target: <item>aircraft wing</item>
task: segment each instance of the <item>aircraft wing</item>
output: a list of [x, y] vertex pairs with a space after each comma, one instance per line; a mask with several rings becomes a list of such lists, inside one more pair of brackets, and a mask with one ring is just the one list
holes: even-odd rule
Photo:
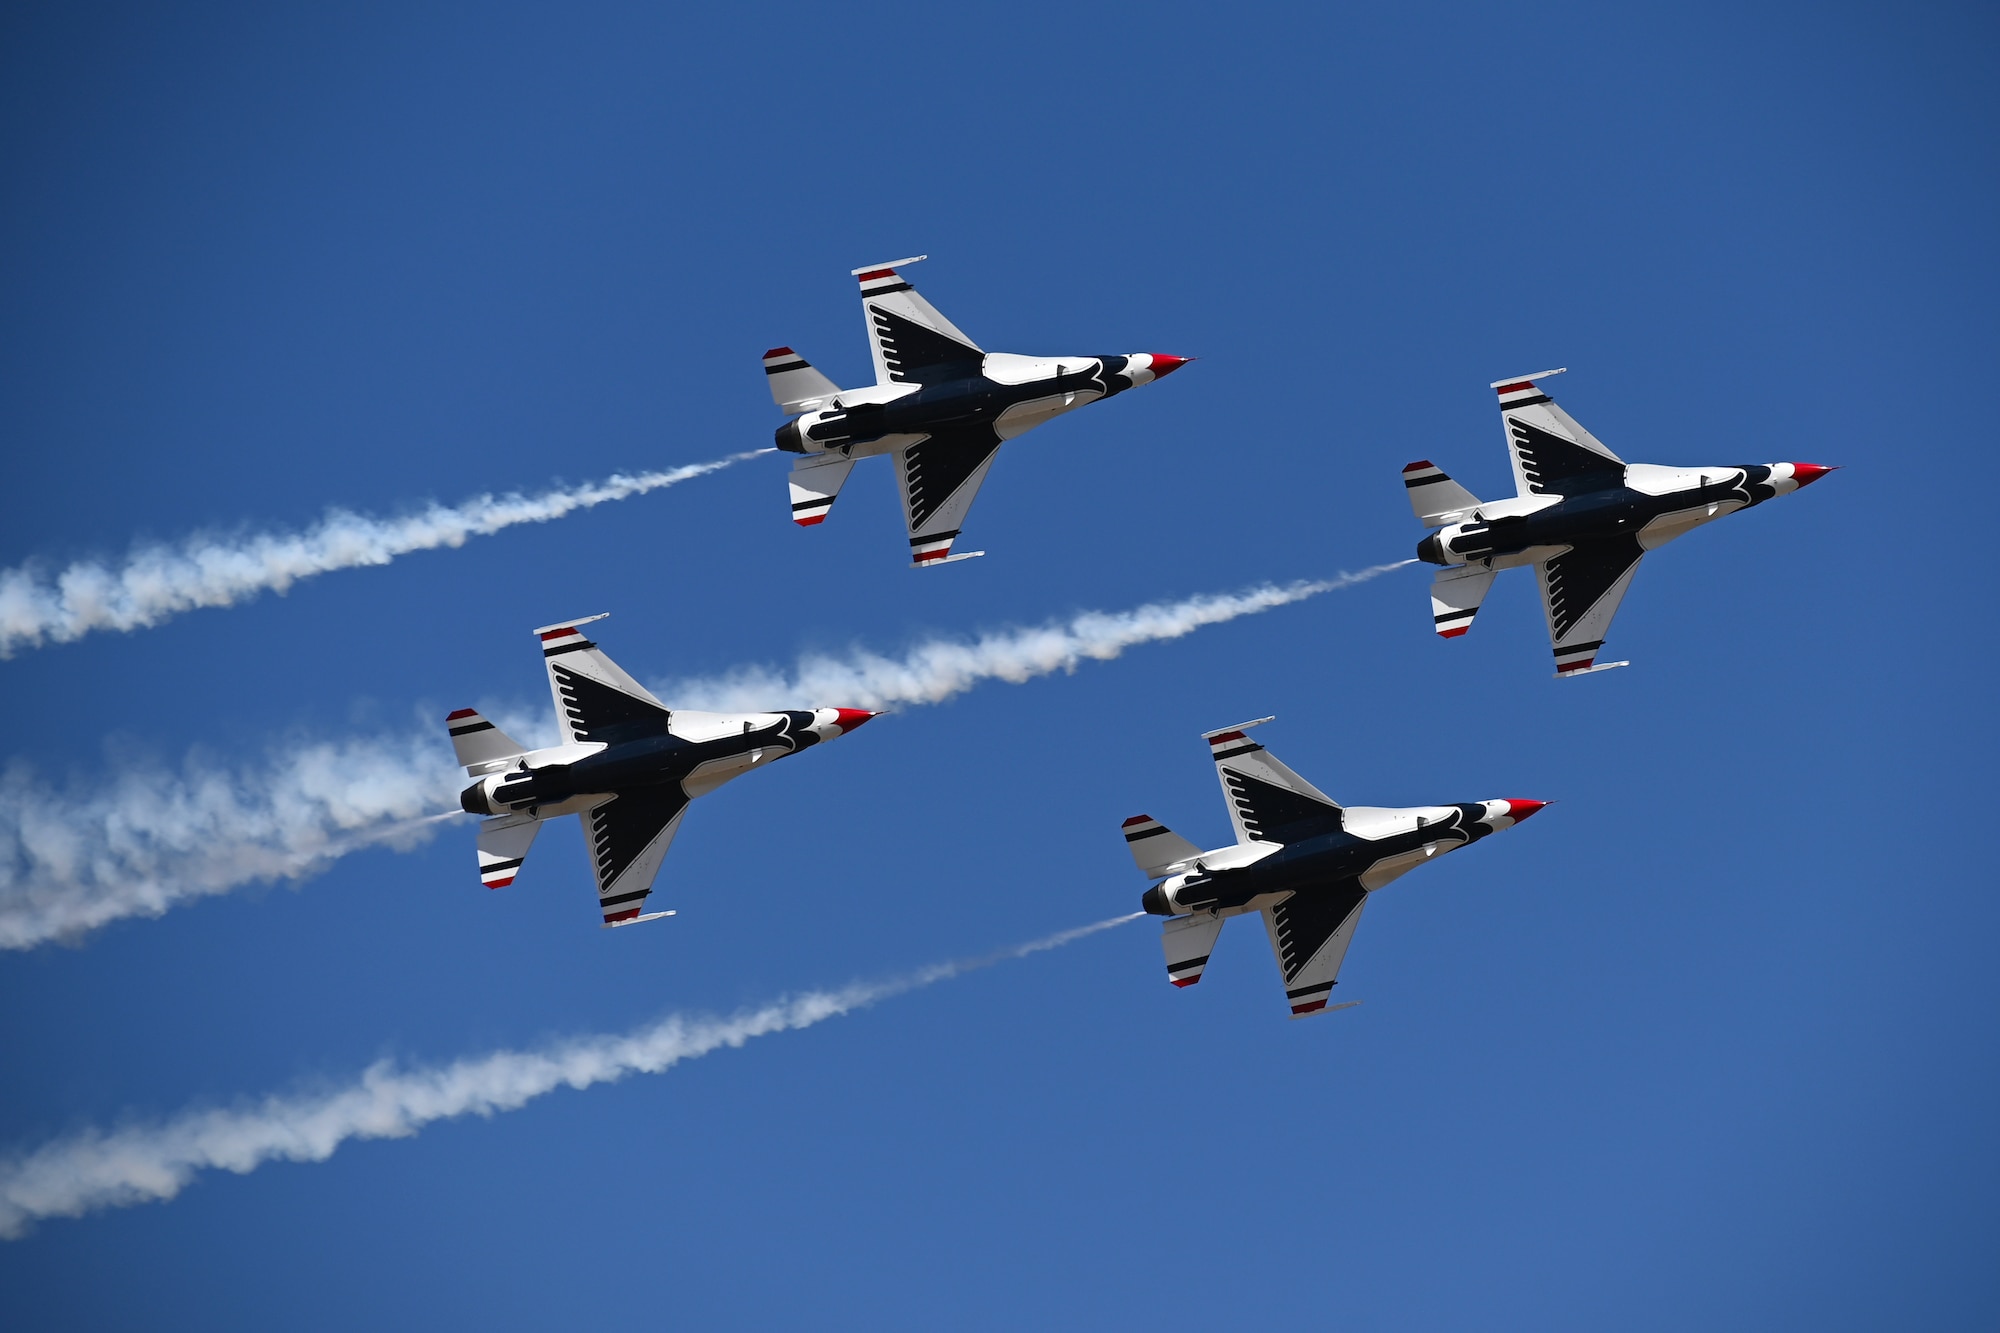
[[982, 424], [972, 428], [946, 429], [894, 453], [914, 564], [920, 567], [950, 559], [950, 551], [970, 507], [991, 466], [1001, 441], [990, 425]]
[[984, 361], [984, 351], [927, 302], [897, 271], [898, 267], [921, 261], [923, 255], [852, 271], [859, 284], [878, 384], [903, 383], [942, 383], [977, 375]]
[[1294, 1018], [1325, 1009], [1367, 897], [1357, 877], [1300, 891], [1262, 912]]
[[1571, 495], [1609, 488], [1623, 484], [1624, 462], [1555, 403], [1535, 381], [1563, 372], [1549, 371], [1536, 376], [1494, 382], [1505, 427], [1519, 495]]
[[1206, 735], [1239, 842], [1287, 842], [1340, 828], [1340, 806], [1244, 734], [1247, 728], [1260, 723], [1249, 723]]
[[579, 628], [605, 616], [598, 615], [546, 626], [536, 631], [542, 645], [557, 717], [564, 743], [609, 742], [665, 733], [671, 716], [666, 706], [612, 662]]
[[583, 812], [587, 824], [604, 925], [637, 918], [690, 802], [677, 783], [657, 787], [631, 788]]
[[1558, 676], [1593, 669], [1593, 662], [1644, 553], [1635, 536], [1628, 535], [1579, 544], [1535, 566], [1541, 586]]

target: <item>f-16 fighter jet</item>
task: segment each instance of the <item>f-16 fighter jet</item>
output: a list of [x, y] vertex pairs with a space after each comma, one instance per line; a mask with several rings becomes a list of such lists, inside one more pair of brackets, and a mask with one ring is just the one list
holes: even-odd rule
[[465, 812], [485, 816], [476, 839], [480, 875], [487, 888], [511, 885], [545, 820], [576, 813], [586, 822], [604, 926], [621, 926], [669, 915], [641, 911], [690, 801], [753, 769], [851, 731], [878, 714], [843, 707], [731, 715], [670, 709], [618, 667], [580, 629], [602, 614], [539, 628], [562, 744], [530, 751], [471, 708], [451, 712], [447, 722], [458, 761], [476, 781], [461, 793]]
[[792, 418], [776, 431], [776, 446], [797, 456], [790, 478], [791, 517], [802, 527], [825, 520], [856, 459], [884, 453], [894, 457], [915, 568], [971, 558], [984, 552], [951, 553], [952, 544], [1001, 444], [1065, 412], [1161, 378], [1192, 359], [1158, 354], [1049, 357], [984, 352], [913, 289], [897, 270], [926, 257], [918, 256], [856, 270], [877, 378], [873, 386], [843, 391], [788, 346], [765, 352], [764, 365], [775, 403]]
[[1369, 895], [1422, 863], [1528, 819], [1547, 803], [1504, 799], [1407, 809], [1340, 806], [1244, 735], [1266, 718], [1206, 734], [1237, 837], [1236, 845], [1202, 852], [1147, 814], [1124, 821], [1124, 833], [1138, 868], [1150, 878], [1166, 877], [1141, 896], [1144, 912], [1165, 916], [1163, 942], [1168, 978], [1178, 988], [1199, 982], [1224, 922], [1232, 916], [1261, 912], [1295, 1018], [1324, 1010]]
[[1417, 558], [1442, 567], [1433, 580], [1432, 603], [1436, 632], [1447, 639], [1466, 634], [1499, 569], [1532, 565], [1540, 581], [1558, 678], [1627, 666], [1629, 662], [1594, 663], [1607, 631], [1643, 555], [1701, 524], [1806, 486], [1834, 468], [1802, 462], [1699, 467], [1627, 464], [1559, 407], [1537, 384], [1563, 369], [1494, 382], [1517, 485], [1515, 497], [1484, 503], [1427, 460], [1409, 464], [1402, 473], [1416, 516], [1426, 526], [1440, 528], [1418, 543]]

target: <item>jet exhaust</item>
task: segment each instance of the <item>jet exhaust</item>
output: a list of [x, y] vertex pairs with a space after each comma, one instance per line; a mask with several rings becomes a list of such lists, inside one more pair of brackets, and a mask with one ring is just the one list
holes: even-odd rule
[[265, 592], [283, 592], [302, 579], [342, 569], [382, 565], [412, 552], [452, 546], [523, 523], [548, 522], [579, 510], [665, 488], [771, 451], [755, 450], [664, 471], [614, 475], [604, 481], [532, 495], [481, 495], [456, 506], [435, 505], [402, 518], [380, 519], [335, 509], [303, 533], [264, 532], [234, 539], [191, 537], [176, 544], [139, 547], [121, 562], [81, 561], [45, 578], [32, 564], [0, 571], [0, 660], [48, 643], [69, 643], [96, 631], [148, 629], [191, 609], [231, 606]]
[[[352, 852], [380, 846], [406, 851], [434, 834], [439, 810], [466, 809], [476, 802], [448, 751], [428, 726], [419, 735], [309, 742], [233, 767], [190, 755], [178, 769], [145, 763], [61, 792], [19, 762], [0, 772], [0, 949], [25, 949], [81, 936], [120, 918], [159, 915], [187, 901], [259, 883], [310, 878]], [[850, 730], [856, 713], [943, 702], [990, 680], [1019, 683], [1117, 657], [1132, 646], [1165, 640], [1369, 581], [1412, 563], [1403, 560], [1336, 576], [1147, 604], [1120, 612], [1089, 611], [1037, 627], [995, 631], [975, 639], [933, 638], [894, 658], [859, 648], [845, 656], [807, 655], [788, 670], [761, 666], [656, 687], [682, 707], [727, 712], [765, 707], [774, 698], [840, 698], [863, 705], [840, 716]]]
[[0, 1238], [19, 1239], [42, 1219], [172, 1199], [201, 1172], [220, 1169], [243, 1174], [275, 1160], [323, 1162], [348, 1140], [410, 1137], [435, 1121], [514, 1110], [565, 1085], [579, 1090], [639, 1074], [660, 1074], [680, 1063], [772, 1033], [802, 1029], [971, 972], [1053, 949], [1137, 919], [1137, 913], [1110, 918], [975, 957], [937, 964], [890, 979], [806, 992], [723, 1017], [674, 1014], [629, 1033], [584, 1035], [534, 1050], [502, 1050], [437, 1066], [400, 1068], [387, 1059], [371, 1066], [349, 1085], [329, 1092], [273, 1095], [236, 1110], [190, 1110], [173, 1118], [111, 1130], [87, 1129], [0, 1161]]

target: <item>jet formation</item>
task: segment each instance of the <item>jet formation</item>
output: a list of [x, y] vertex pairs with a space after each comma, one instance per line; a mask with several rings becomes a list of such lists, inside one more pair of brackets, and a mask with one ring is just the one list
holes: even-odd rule
[[1294, 1019], [1325, 1010], [1368, 896], [1419, 865], [1526, 820], [1548, 803], [1515, 799], [1404, 808], [1341, 806], [1244, 734], [1273, 719], [1268, 717], [1205, 734], [1237, 837], [1231, 846], [1203, 852], [1147, 814], [1124, 821], [1124, 836], [1140, 872], [1159, 881], [1143, 893], [1140, 904], [1146, 913], [1165, 917], [1162, 939], [1168, 978], [1178, 988], [1199, 983], [1225, 921], [1254, 911], [1262, 915]]
[[1607, 632], [1643, 555], [1703, 524], [1800, 489], [1835, 469], [1805, 462], [1689, 467], [1626, 463], [1558, 406], [1537, 384], [1565, 369], [1494, 382], [1518, 491], [1512, 498], [1483, 503], [1428, 460], [1410, 463], [1402, 473], [1418, 522], [1437, 529], [1417, 544], [1418, 559], [1440, 567], [1431, 594], [1435, 630], [1446, 639], [1467, 633], [1499, 570], [1532, 565], [1539, 579], [1558, 678], [1627, 666], [1628, 662], [1595, 663]]
[[[1001, 444], [1069, 411], [1167, 376], [1189, 359], [1154, 353], [1055, 357], [986, 352], [928, 303], [900, 272], [919, 256], [856, 269], [876, 383], [842, 390], [789, 346], [768, 350], [763, 362], [773, 400], [787, 416], [774, 441], [795, 458], [789, 481], [793, 521], [809, 528], [826, 520], [857, 459], [886, 454], [894, 460], [914, 567], [940, 565], [982, 554], [952, 549]], [[1417, 544], [1417, 558], [1439, 567], [1432, 584], [1433, 628], [1445, 639], [1466, 634], [1500, 570], [1532, 566], [1539, 579], [1558, 678], [1629, 665], [1596, 661], [1609, 627], [1644, 555], [1700, 525], [1807, 486], [1834, 469], [1802, 462], [1680, 467], [1626, 463], [1554, 402], [1542, 386], [1562, 369], [1494, 381], [1517, 493], [1483, 502], [1428, 460], [1409, 464], [1402, 474], [1415, 517], [1431, 531]], [[877, 714], [847, 707], [727, 715], [669, 708], [609, 660], [581, 631], [595, 616], [539, 629], [562, 744], [530, 751], [470, 708], [449, 715], [450, 736], [469, 777], [460, 805], [483, 818], [477, 841], [481, 880], [494, 889], [513, 882], [543, 822], [575, 813], [587, 821], [603, 924], [613, 927], [673, 914], [642, 909], [690, 801], [757, 767], [850, 732]], [[1409, 808], [1341, 806], [1246, 736], [1269, 717], [1206, 734], [1237, 839], [1205, 852], [1145, 814], [1124, 821], [1124, 837], [1140, 871], [1155, 882], [1140, 898], [1144, 912], [1165, 917], [1162, 940], [1169, 981], [1182, 988], [1200, 981], [1225, 920], [1261, 914], [1294, 1018], [1329, 1010], [1339, 971], [1369, 896], [1417, 866], [1525, 821], [1546, 803], [1512, 798]]]
[[562, 744], [529, 750], [473, 709], [455, 710], [446, 721], [458, 761], [476, 781], [461, 793], [461, 809], [482, 817], [476, 844], [481, 881], [492, 890], [512, 884], [544, 822], [575, 813], [586, 822], [603, 926], [623, 926], [674, 914], [641, 910], [691, 801], [754, 769], [846, 734], [878, 714], [864, 710], [832, 708], [737, 714], [670, 709], [609, 659], [580, 629], [606, 616], [597, 615], [538, 628]]
[[1162, 378], [1192, 359], [1153, 353], [1054, 357], [985, 352], [922, 297], [898, 271], [924, 255], [856, 269], [876, 376], [872, 386], [842, 390], [789, 346], [767, 350], [763, 362], [773, 400], [791, 418], [775, 432], [777, 448], [797, 455], [790, 478], [791, 518], [803, 527], [824, 522], [857, 459], [883, 453], [894, 458], [914, 568], [972, 558], [985, 552], [951, 553], [967, 513], [1002, 444], [1064, 413]]

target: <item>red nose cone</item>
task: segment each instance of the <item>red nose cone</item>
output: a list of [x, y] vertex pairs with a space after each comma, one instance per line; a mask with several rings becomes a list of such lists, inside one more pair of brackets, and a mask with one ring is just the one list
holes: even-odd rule
[[1161, 354], [1150, 354], [1150, 371], [1155, 379], [1162, 378], [1194, 359]]
[[1547, 803], [1542, 801], [1507, 799], [1509, 817], [1518, 824], [1543, 809]]
[[843, 735], [852, 731], [879, 714], [873, 711], [841, 708], [835, 710], [837, 715], [835, 724]]
[[1795, 462], [1791, 464], [1794, 470], [1794, 479], [1798, 487], [1806, 486], [1837, 468], [1809, 463]]

